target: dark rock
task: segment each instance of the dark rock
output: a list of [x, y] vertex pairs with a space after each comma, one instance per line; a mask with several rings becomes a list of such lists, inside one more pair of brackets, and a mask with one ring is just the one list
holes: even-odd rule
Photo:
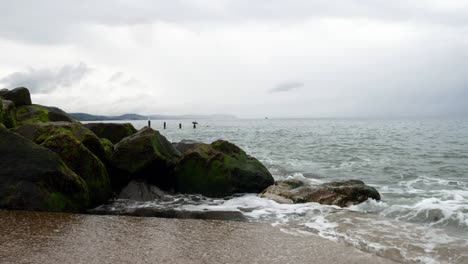
[[312, 185], [296, 179], [292, 179], [290, 180], [278, 181], [273, 185], [264, 190], [259, 196], [264, 198], [268, 198], [276, 201], [279, 203], [298, 203], [315, 202], [328, 205], [336, 205], [342, 207], [358, 204], [363, 202], [370, 198], [376, 200], [380, 200], [380, 195], [377, 190], [369, 186], [358, 180], [350, 180], [326, 183], [319, 185]]
[[164, 192], [155, 186], [146, 183], [141, 181], [131, 181], [127, 186], [123, 188], [118, 197], [120, 199], [127, 199], [137, 201], [152, 201], [157, 199], [161, 199], [165, 194]]
[[137, 131], [132, 124], [128, 123], [89, 123], [84, 125], [86, 127], [95, 133], [98, 137], [103, 138], [110, 140], [113, 144], [117, 144], [119, 142], [124, 138], [132, 135], [136, 133]]
[[96, 206], [105, 202], [111, 197], [112, 193], [110, 181], [105, 165], [86, 147], [76, 138], [69, 133], [65, 132], [62, 132], [46, 138], [41, 144], [43, 146], [54, 151], [61, 157], [65, 164], [86, 182], [89, 191], [90, 203], [91, 206]]
[[177, 218], [180, 219], [196, 219], [213, 220], [236, 221], [245, 221], [247, 220], [243, 214], [239, 211], [194, 211], [182, 210], [171, 208], [160, 208], [144, 206], [140, 207], [126, 207], [119, 210], [115, 210], [114, 208], [110, 208], [106, 205], [92, 209], [92, 210], [87, 211], [92, 214], [103, 215], [125, 215], [143, 217]]
[[47, 116], [49, 121], [52, 122], [58, 122], [62, 121], [67, 122], [73, 122], [74, 120], [69, 116], [65, 114], [63, 114], [59, 112], [49, 111]]
[[48, 138], [55, 135], [65, 133], [71, 135], [77, 139], [95, 155], [102, 160], [106, 160], [107, 155], [105, 150], [102, 144], [100, 139], [91, 131], [79, 123], [61, 122], [47, 122], [45, 123], [30, 123], [14, 128], [13, 132], [20, 134], [29, 139], [39, 144], [43, 142]]
[[25, 138], [15, 133], [10, 132], [0, 127], [0, 208], [65, 212], [80, 212], [89, 206], [89, 196], [86, 183], [72, 171], [68, 168], [56, 153], [44, 147], [37, 145]]
[[4, 98], [2, 99], [10, 100], [14, 102], [16, 107], [22, 106], [25, 105], [31, 105], [31, 99], [30, 94], [28, 89], [24, 87], [19, 87], [9, 91], [5, 89], [2, 89], [0, 93], [0, 97]]
[[175, 169], [176, 183], [176, 191], [183, 193], [196, 193], [212, 197], [220, 197], [229, 196], [238, 193], [257, 193], [274, 183], [273, 178], [266, 168], [256, 159], [248, 155], [238, 147], [231, 143], [219, 139], [211, 144], [206, 144], [200, 143], [192, 145], [183, 155], [177, 164]]
[[114, 146], [114, 152], [111, 159], [111, 164], [115, 169], [111, 174], [113, 182], [117, 183], [120, 187], [125, 186], [131, 179], [143, 179], [164, 189], [171, 189], [174, 185], [174, 181], [171, 175], [176, 162], [180, 154], [171, 144], [167, 139], [158, 132], [150, 128], [144, 128], [135, 134], [124, 139]]

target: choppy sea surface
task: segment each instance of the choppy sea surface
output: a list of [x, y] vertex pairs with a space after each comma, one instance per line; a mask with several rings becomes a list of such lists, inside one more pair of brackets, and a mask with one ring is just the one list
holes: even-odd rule
[[[217, 139], [224, 139], [233, 142], [261, 161], [277, 180], [294, 177], [318, 183], [336, 180], [359, 179], [376, 188], [382, 195], [382, 201], [371, 200], [356, 206], [342, 208], [311, 203], [291, 205], [283, 205], [251, 194], [225, 199], [213, 199], [190, 196], [179, 196], [167, 206], [177, 206], [185, 210], [240, 210], [251, 222], [268, 222], [286, 232], [294, 234], [313, 234], [354, 246], [362, 250], [405, 263], [468, 263], [468, 118], [447, 119], [264, 119], [200, 120], [197, 129], [192, 128], [191, 120], [167, 120], [167, 129], [163, 130], [163, 120], [152, 120], [152, 126], [173, 142], [190, 139], [209, 143]], [[147, 121], [127, 121], [140, 128], [146, 125]], [[162, 206], [147, 202], [144, 206]], [[183, 129], [178, 128], [179, 123], [183, 124]]]

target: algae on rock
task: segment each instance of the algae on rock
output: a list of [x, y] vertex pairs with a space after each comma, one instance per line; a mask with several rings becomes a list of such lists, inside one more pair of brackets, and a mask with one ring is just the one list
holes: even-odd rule
[[111, 173], [112, 177], [116, 179], [118, 187], [124, 187], [131, 179], [143, 179], [151, 183], [155, 184], [164, 189], [172, 189], [174, 185], [172, 174], [173, 169], [180, 154], [165, 137], [158, 132], [150, 128], [144, 128], [135, 134], [125, 138], [114, 146], [114, 152], [111, 159], [111, 163], [116, 170]]
[[228, 196], [237, 193], [258, 193], [274, 183], [274, 179], [267, 169], [256, 159], [248, 155], [241, 149], [232, 143], [222, 140], [218, 140], [211, 144], [197, 143], [192, 144], [183, 155], [175, 167], [176, 191], [183, 193], [199, 193], [207, 196], [218, 197]]
[[0, 126], [0, 175], [0, 208], [31, 210], [51, 211], [62, 212], [80, 212], [86, 209], [89, 205], [89, 194], [86, 182], [69, 169], [56, 153], [42, 146], [37, 145], [25, 138], [15, 133], [10, 132]]
[[83, 125], [95, 133], [99, 138], [105, 138], [109, 140], [114, 144], [116, 144], [126, 137], [130, 136], [136, 133], [137, 131], [132, 124], [128, 123], [90, 123]]
[[62, 121], [69, 122], [75, 122], [75, 120], [69, 116], [63, 111], [59, 109], [54, 107], [50, 107], [34, 104], [32, 105], [25, 105], [18, 107], [16, 114], [16, 118], [20, 126], [21, 125], [31, 123], [54, 122], [58, 122]]
[[71, 170], [75, 172], [79, 176], [84, 179], [88, 187], [90, 198], [90, 205], [95, 206], [106, 202], [111, 196], [112, 192], [109, 177], [106, 168], [102, 162], [78, 140], [70, 135], [65, 133], [48, 137], [41, 145], [50, 149], [57, 153]]

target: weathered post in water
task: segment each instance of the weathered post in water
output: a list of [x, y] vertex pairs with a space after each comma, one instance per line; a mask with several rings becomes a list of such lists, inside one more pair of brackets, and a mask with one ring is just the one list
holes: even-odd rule
[[148, 119], [148, 128], [151, 128], [151, 121], [152, 120]]
[[182, 129], [182, 125], [183, 124], [179, 123], [179, 129]]
[[196, 129], [196, 125], [199, 124], [195, 121], [191, 123], [193, 123], [193, 128]]
[[166, 122], [163, 123], [164, 131], [166, 128]]

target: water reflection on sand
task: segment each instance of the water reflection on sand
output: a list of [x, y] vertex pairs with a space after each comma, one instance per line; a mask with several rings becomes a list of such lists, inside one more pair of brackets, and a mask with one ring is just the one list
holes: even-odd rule
[[304, 236], [293, 236], [282, 232], [278, 229], [264, 224], [222, 221], [191, 220], [131, 217], [121, 216], [103, 216], [68, 214], [59, 214], [0, 210], [0, 257], [1, 263], [301, 263], [314, 261], [318, 263], [392, 263], [389, 261], [318, 237]]

